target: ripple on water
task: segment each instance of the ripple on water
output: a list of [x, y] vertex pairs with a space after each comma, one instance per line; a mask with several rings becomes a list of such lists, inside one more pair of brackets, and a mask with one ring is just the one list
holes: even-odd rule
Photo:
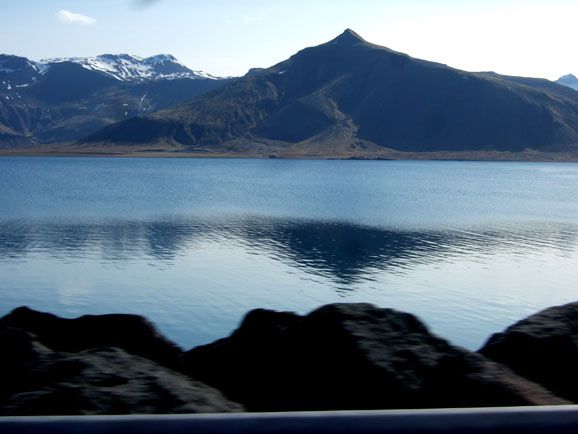
[[534, 165], [463, 163], [371, 162], [196, 161], [79, 159], [0, 159], [0, 240], [0, 312], [24, 304], [68, 316], [84, 313], [131, 312], [148, 315], [162, 330], [185, 347], [209, 341], [230, 333], [247, 310], [258, 307], [294, 310], [303, 313], [324, 303], [339, 301], [364, 301], [417, 313], [438, 333], [461, 345], [476, 349], [488, 335], [528, 314], [550, 305], [575, 301], [578, 220], [578, 192], [573, 177], [578, 175], [578, 166]]

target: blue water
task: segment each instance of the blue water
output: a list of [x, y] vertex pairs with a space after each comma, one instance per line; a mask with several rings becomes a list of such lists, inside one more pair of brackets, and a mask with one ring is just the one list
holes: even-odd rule
[[169, 337], [186, 348], [228, 335], [248, 310], [259, 307], [306, 312], [328, 302], [367, 302], [416, 313], [435, 332], [458, 344], [475, 350], [491, 334], [544, 307], [578, 300], [578, 164], [456, 162], [322, 161], [191, 159], [37, 158], [0, 158], [0, 316], [22, 304], [70, 317], [88, 313], [132, 312], [147, 316]]

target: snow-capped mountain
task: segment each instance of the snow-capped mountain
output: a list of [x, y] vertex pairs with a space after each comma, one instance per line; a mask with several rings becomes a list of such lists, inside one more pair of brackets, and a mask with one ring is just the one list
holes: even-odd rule
[[203, 79], [218, 80], [219, 78], [203, 71], [191, 70], [171, 55], [163, 54], [144, 58], [126, 54], [106, 54], [93, 57], [58, 58], [42, 60], [38, 62], [32, 61], [24, 57], [0, 54], [0, 83], [5, 88], [17, 86], [26, 86], [35, 82], [40, 76], [46, 74], [54, 64], [77, 64], [90, 71], [94, 71], [123, 82], [141, 82], [163, 80], [186, 79]]
[[578, 91], [578, 78], [572, 74], [568, 74], [559, 78], [556, 82], [560, 84], [571, 88]]
[[70, 62], [78, 64], [86, 69], [100, 72], [121, 81], [141, 81], [156, 80], [179, 79], [185, 78], [192, 79], [217, 79], [219, 78], [202, 71], [192, 70], [177, 60], [174, 56], [165, 54], [157, 55], [145, 58], [127, 54], [106, 54], [93, 57], [58, 58], [39, 61], [39, 68], [48, 68], [53, 64], [57, 63]]
[[0, 54], [0, 148], [43, 143], [62, 143], [77, 140], [111, 123], [170, 107], [226, 84], [231, 79], [220, 79], [204, 72], [191, 70], [170, 55], [160, 55], [144, 58], [124, 54], [118, 55], [107, 54], [94, 57], [49, 59], [36, 62], [23, 57]]

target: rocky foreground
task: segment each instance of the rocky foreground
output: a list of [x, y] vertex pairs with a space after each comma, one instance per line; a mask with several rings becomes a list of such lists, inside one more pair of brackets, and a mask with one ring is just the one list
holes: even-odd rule
[[168, 413], [411, 408], [572, 404], [578, 401], [578, 378], [574, 368], [578, 362], [578, 302], [540, 312], [491, 337], [479, 352], [471, 352], [454, 346], [434, 335], [413, 315], [367, 304], [335, 304], [324, 306], [304, 316], [260, 309], [250, 312], [230, 337], [185, 352], [159, 334], [146, 319], [133, 315], [84, 316], [76, 319], [67, 319], [21, 307], [0, 319], [0, 415], [17, 415]]

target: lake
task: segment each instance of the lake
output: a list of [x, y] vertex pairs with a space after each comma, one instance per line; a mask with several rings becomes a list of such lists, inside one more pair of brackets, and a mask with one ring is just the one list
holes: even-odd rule
[[19, 158], [0, 158], [0, 315], [22, 304], [68, 317], [115, 312], [142, 314], [152, 320], [165, 335], [186, 348], [229, 335], [249, 309], [260, 307], [304, 313], [330, 302], [368, 302], [417, 314], [434, 332], [461, 346], [476, 350], [489, 335], [544, 307], [578, 300], [578, 164], [471, 162], [318, 161], [229, 159]]

